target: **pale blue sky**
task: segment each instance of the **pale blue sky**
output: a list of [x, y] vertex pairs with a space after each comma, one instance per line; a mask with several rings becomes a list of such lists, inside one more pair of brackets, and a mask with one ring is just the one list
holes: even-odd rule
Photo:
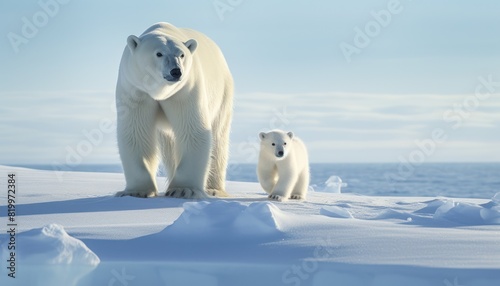
[[[197, 1], [83, 1], [42, 0], [38, 1], [0, 1], [0, 34], [1, 118], [0, 164], [15, 163], [119, 163], [114, 131], [104, 125], [116, 119], [113, 110], [114, 90], [120, 57], [128, 35], [140, 33], [155, 22], [166, 21], [178, 26], [194, 28], [207, 34], [221, 46], [233, 74], [236, 85], [234, 122], [232, 129], [231, 162], [256, 162], [257, 132], [277, 127], [293, 131], [307, 143], [312, 162], [397, 162], [406, 160], [418, 162], [465, 161], [500, 161], [500, 30], [500, 2], [496, 1], [286, 1], [243, 0]], [[347, 60], [341, 48], [349, 45], [358, 51]], [[371, 35], [356, 47], [356, 39], [360, 39], [359, 29]], [[446, 139], [438, 142], [431, 133], [441, 131]], [[22, 36], [24, 43], [11, 44], [12, 39], [20, 40]], [[29, 30], [32, 23], [38, 31]]]

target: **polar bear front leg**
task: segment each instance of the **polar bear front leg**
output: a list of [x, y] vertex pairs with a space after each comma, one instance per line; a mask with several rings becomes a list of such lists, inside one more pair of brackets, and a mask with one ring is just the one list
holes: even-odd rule
[[268, 197], [273, 200], [283, 201], [289, 198], [292, 192], [294, 184], [297, 178], [295, 173], [292, 168], [287, 168], [284, 166], [280, 166], [281, 168], [278, 167], [278, 179], [275, 186], [271, 193]]
[[155, 119], [158, 106], [152, 99], [147, 98], [136, 104], [130, 103], [119, 105], [117, 100], [117, 138], [119, 150], [126, 181], [126, 186], [125, 190], [117, 193], [116, 196], [152, 197], [157, 196], [156, 175], [158, 163], [156, 140]]
[[271, 194], [277, 182], [278, 175], [277, 171], [276, 166], [275, 164], [269, 164], [266, 160], [261, 158], [259, 161], [257, 169], [257, 174], [259, 182], [264, 190], [265, 191], [269, 194]]
[[208, 174], [209, 160], [211, 145], [211, 130], [199, 130], [193, 134], [176, 135], [179, 141], [175, 144], [175, 148], [180, 155], [180, 159], [176, 169], [175, 174], [167, 189], [166, 196], [180, 198], [198, 199], [203, 198], [209, 198], [205, 191], [205, 182]]

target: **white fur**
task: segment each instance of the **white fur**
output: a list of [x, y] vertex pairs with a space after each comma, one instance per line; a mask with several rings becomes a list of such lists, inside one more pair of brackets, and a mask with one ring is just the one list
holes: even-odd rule
[[[303, 142], [291, 132], [286, 132], [279, 130], [273, 130], [266, 133], [263, 132], [259, 134], [261, 141], [259, 160], [257, 168], [257, 173], [259, 181], [262, 187], [269, 195], [270, 199], [281, 201], [288, 199], [305, 199], [307, 192], [310, 178], [308, 157], [307, 150]], [[280, 151], [283, 152], [282, 157], [278, 157], [281, 155]]]
[[[227, 196], [224, 189], [228, 152], [229, 132], [232, 115], [233, 91], [233, 82], [231, 74], [222, 53], [216, 44], [206, 36], [194, 30], [176, 27], [167, 23], [157, 23], [149, 28], [139, 37], [129, 36], [121, 61], [116, 91], [118, 145], [126, 180], [126, 188], [118, 196], [128, 195], [142, 197], [156, 196], [158, 192], [155, 180], [160, 157], [167, 170], [168, 181], [167, 196], [187, 198], [204, 198], [208, 195]], [[182, 74], [177, 81], [173, 77], [173, 70], [178, 68]]]

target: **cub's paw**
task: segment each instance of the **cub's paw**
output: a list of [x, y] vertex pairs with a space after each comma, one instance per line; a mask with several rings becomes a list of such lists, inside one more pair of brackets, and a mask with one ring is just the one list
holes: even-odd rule
[[220, 197], [229, 197], [229, 196], [224, 190], [214, 189], [207, 189], [207, 193], [209, 196]]
[[290, 199], [297, 200], [305, 200], [305, 196], [299, 195], [291, 195]]
[[144, 198], [154, 197], [158, 195], [157, 194], [156, 190], [148, 191], [135, 191], [125, 190], [123, 191], [118, 192], [114, 195], [117, 197], [131, 196], [135, 197]]
[[204, 191], [197, 189], [186, 187], [172, 187], [174, 188], [169, 188], [166, 193], [167, 198], [168, 197], [178, 198], [191, 199], [195, 199], [208, 198], [208, 196]]
[[269, 199], [278, 201], [282, 202], [283, 201], [287, 199], [283, 196], [274, 194], [270, 194], [268, 197]]

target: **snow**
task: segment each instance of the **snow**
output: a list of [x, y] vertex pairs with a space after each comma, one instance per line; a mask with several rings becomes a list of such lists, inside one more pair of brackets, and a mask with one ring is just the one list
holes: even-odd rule
[[352, 214], [347, 210], [344, 208], [337, 206], [330, 206], [328, 207], [324, 207], [320, 209], [320, 214], [323, 215], [336, 218], [353, 218]]
[[[490, 199], [464, 199], [437, 197], [376, 197], [337, 193], [309, 192], [307, 201], [270, 202], [257, 183], [227, 182], [227, 190], [233, 197], [195, 201], [160, 197], [144, 199], [128, 197], [119, 198], [112, 195], [124, 187], [123, 174], [97, 173], [55, 172], [0, 166], [1, 174], [15, 172], [18, 184], [16, 196], [17, 248], [16, 278], [8, 277], [7, 261], [9, 253], [6, 248], [9, 238], [4, 230], [0, 236], [1, 258], [0, 285], [368, 285], [441, 285], [500, 285], [500, 193]], [[0, 194], [0, 220], [4, 229], [7, 225], [6, 191]], [[165, 186], [164, 178], [158, 178], [158, 186]]]

